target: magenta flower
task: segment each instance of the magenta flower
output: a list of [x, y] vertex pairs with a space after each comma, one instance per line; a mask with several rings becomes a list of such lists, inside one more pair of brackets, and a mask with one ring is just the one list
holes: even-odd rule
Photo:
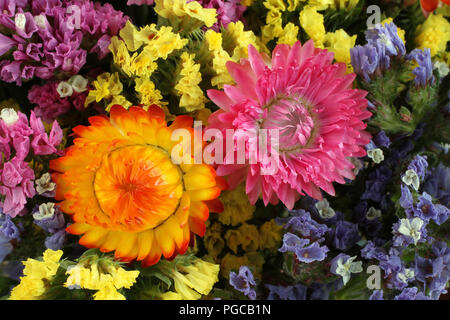
[[261, 157], [248, 147], [245, 151], [245, 164], [229, 163], [225, 157], [223, 164], [218, 164], [217, 174], [228, 177], [228, 182], [233, 188], [246, 179], [246, 191], [252, 204], [262, 195], [265, 204], [269, 203], [276, 204], [280, 199], [290, 210], [301, 195], [307, 194], [316, 199], [322, 199], [321, 189], [332, 195], [336, 194], [332, 182], [345, 183], [344, 178], [354, 179], [353, 166], [348, 157], [360, 157], [366, 154], [364, 146], [370, 142], [370, 134], [364, 131], [367, 125], [362, 122], [372, 115], [367, 109], [366, 91], [351, 88], [352, 83], [355, 78], [354, 74], [345, 75], [345, 65], [340, 63], [332, 64], [334, 53], [315, 48], [311, 40], [302, 45], [297, 41], [292, 47], [288, 45], [277, 45], [272, 54], [272, 59], [266, 59], [251, 45], [248, 50], [249, 58], [241, 60], [240, 64], [228, 61], [227, 68], [237, 85], [224, 85], [224, 91], [208, 90], [208, 97], [222, 109], [210, 115], [209, 128], [219, 129], [225, 138], [227, 129], [244, 132], [243, 138], [236, 134], [234, 144], [235, 150], [250, 133], [258, 135], [265, 129], [269, 132], [268, 142], [278, 132], [279, 139], [277, 152], [275, 145], [270, 143], [267, 149], [279, 160], [274, 172], [270, 174], [265, 173], [268, 164], [267, 157]]

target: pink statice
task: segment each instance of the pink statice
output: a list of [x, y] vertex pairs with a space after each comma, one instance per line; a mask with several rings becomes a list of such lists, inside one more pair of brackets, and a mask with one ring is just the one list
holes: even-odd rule
[[29, 158], [35, 155], [61, 155], [61, 151], [56, 148], [61, 144], [63, 136], [61, 128], [55, 120], [49, 134], [46, 133], [44, 126], [40, 118], [37, 118], [32, 110], [29, 122], [25, 113], [15, 111], [11, 109], [3, 109], [0, 118], [0, 150], [2, 154], [0, 161], [0, 193], [2, 200], [0, 203], [0, 207], [4, 214], [14, 217], [23, 212], [27, 199], [31, 198], [35, 195], [34, 182], [35, 177], [33, 169], [28, 165]]
[[28, 93], [28, 100], [33, 104], [38, 105], [33, 109], [37, 116], [43, 118], [44, 121], [49, 122], [55, 119], [59, 116], [69, 111], [72, 105], [69, 99], [60, 97], [56, 89], [59, 83], [55, 81], [56, 82], [48, 82], [43, 85], [33, 85]]
[[109, 4], [101, 4], [96, 2], [81, 0], [0, 0], [0, 28], [4, 29], [0, 38], [0, 79], [7, 82], [14, 82], [20, 86], [23, 80], [27, 80], [36, 77], [43, 79], [49, 79], [57, 75], [59, 79], [64, 78], [78, 73], [85, 64], [88, 53], [95, 53], [101, 60], [109, 53], [108, 46], [112, 36], [117, 35], [128, 19], [122, 12], [116, 10]]
[[[367, 109], [366, 92], [358, 89], [351, 89], [355, 74], [345, 74], [346, 68], [344, 63], [333, 63], [333, 53], [315, 47], [311, 40], [302, 45], [297, 41], [292, 47], [284, 44], [276, 46], [270, 58], [257, 52], [253, 45], [248, 48], [249, 58], [241, 60], [240, 64], [228, 61], [227, 68], [237, 85], [224, 85], [224, 91], [208, 90], [208, 97], [221, 108], [209, 117], [209, 128], [219, 129], [225, 139], [224, 148], [229, 141], [225, 138], [227, 129], [231, 129], [236, 133], [231, 144], [235, 149], [224, 157], [224, 161], [218, 165], [217, 174], [228, 177], [228, 182], [232, 188], [245, 180], [247, 193], [252, 204], [261, 196], [266, 206], [269, 202], [275, 205], [280, 199], [290, 210], [301, 195], [307, 194], [316, 199], [322, 199], [321, 189], [332, 195], [336, 194], [332, 182], [345, 183], [344, 178], [354, 179], [352, 157], [363, 157], [366, 153], [364, 147], [370, 140], [370, 134], [365, 131], [366, 125], [363, 121], [372, 115]], [[273, 159], [278, 159], [274, 171], [268, 170], [271, 163], [267, 156], [251, 147], [253, 138], [263, 136], [264, 132], [268, 133], [268, 151]], [[245, 162], [240, 164], [228, 160], [232, 152], [238, 157], [243, 155], [239, 153], [242, 139], [248, 139], [245, 151]], [[278, 143], [275, 138], [278, 133]]]
[[[242, 16], [247, 7], [240, 4], [241, 0], [196, 0], [205, 8], [212, 8], [216, 9], [217, 13], [217, 22], [210, 28], [218, 32], [222, 26], [223, 27], [226, 28], [229, 23], [238, 21], [243, 19]], [[195, 1], [193, 0], [188, 0], [188, 2]]]

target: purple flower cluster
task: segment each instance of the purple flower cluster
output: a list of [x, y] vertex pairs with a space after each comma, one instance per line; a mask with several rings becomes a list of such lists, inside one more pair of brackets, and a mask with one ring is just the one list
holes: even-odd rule
[[441, 163], [434, 168], [430, 170], [431, 172], [427, 176], [423, 186], [423, 190], [438, 200], [444, 205], [448, 207], [450, 206], [450, 167], [446, 167]]
[[371, 75], [381, 75], [383, 71], [389, 68], [391, 63], [391, 57], [405, 55], [406, 51], [404, 43], [399, 37], [397, 33], [397, 26], [393, 23], [387, 23], [383, 25], [377, 24], [374, 28], [370, 29], [366, 32], [366, 38], [367, 44], [363, 46], [358, 45], [351, 49], [350, 48], [351, 62], [355, 72], [362, 77], [363, 77], [366, 82], [370, 82]]
[[96, 53], [101, 60], [109, 51], [108, 47], [112, 36], [117, 34], [125, 24], [128, 18], [108, 4], [103, 5], [89, 1], [79, 0], [20, 0], [5, 0], [0, 2], [0, 26], [5, 30], [0, 37], [0, 79], [6, 82], [14, 82], [20, 86], [23, 80], [28, 80], [35, 76], [44, 79], [49, 79], [57, 72], [69, 75], [77, 74], [86, 61], [87, 53]]
[[241, 266], [237, 275], [235, 272], [230, 272], [229, 278], [229, 282], [232, 287], [241, 292], [252, 300], [256, 300], [256, 290], [252, 287], [257, 286], [252, 273], [247, 266]]
[[61, 248], [66, 238], [66, 224], [63, 213], [56, 206], [55, 208], [53, 203], [48, 203], [40, 205], [33, 210], [34, 223], [43, 229], [46, 232], [51, 234], [45, 238], [45, 244], [46, 247], [53, 250], [57, 250]]
[[415, 82], [416, 86], [425, 86], [429, 83], [433, 84], [435, 82], [435, 78], [433, 74], [433, 64], [431, 60], [430, 48], [425, 48], [424, 50], [418, 49], [414, 49], [405, 57], [410, 60], [415, 60], [418, 64], [418, 66], [414, 68], [412, 72], [415, 76]]
[[306, 300], [307, 287], [301, 284], [297, 284], [290, 286], [278, 286], [267, 284], [265, 285], [269, 292], [267, 300]]
[[36, 155], [43, 155], [60, 154], [57, 148], [61, 142], [63, 137], [62, 131], [57, 122], [53, 123], [50, 133], [46, 133], [44, 126], [41, 120], [31, 111], [30, 122], [24, 113], [17, 112], [12, 109], [3, 109], [0, 119], [0, 150], [3, 155], [0, 165], [0, 194], [4, 196], [4, 200], [0, 204], [4, 214], [14, 217], [20, 213], [24, 208], [28, 198], [32, 198], [35, 194], [34, 183], [35, 176], [33, 171], [25, 160], [25, 159], [31, 151]]

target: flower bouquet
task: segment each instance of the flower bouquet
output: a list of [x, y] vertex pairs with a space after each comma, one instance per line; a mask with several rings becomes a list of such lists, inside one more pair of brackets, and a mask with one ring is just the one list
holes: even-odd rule
[[382, 0], [143, 0], [113, 1], [70, 0], [0, 0], [0, 298], [14, 300], [329, 300], [438, 300], [446, 295], [450, 277], [450, 157], [450, 76], [450, 7], [448, 1]]

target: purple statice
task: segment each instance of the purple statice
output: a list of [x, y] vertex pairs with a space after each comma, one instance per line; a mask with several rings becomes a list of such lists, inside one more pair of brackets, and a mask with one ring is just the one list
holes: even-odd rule
[[301, 209], [297, 210], [290, 211], [291, 216], [287, 218], [283, 219], [276, 219], [279, 224], [284, 224], [284, 229], [295, 233], [300, 234], [304, 237], [307, 237], [313, 240], [317, 240], [320, 242], [324, 239], [322, 238], [330, 229], [327, 225], [319, 223], [312, 219], [310, 213], [304, 210]]
[[379, 262], [388, 260], [388, 256], [384, 249], [376, 246], [373, 241], [368, 241], [364, 248], [361, 249], [361, 256], [366, 259], [375, 259], [379, 261]]
[[267, 284], [265, 285], [269, 292], [267, 300], [306, 300], [307, 287], [301, 284], [298, 284], [290, 286], [278, 286]]
[[430, 174], [427, 176], [426, 180], [423, 185], [423, 190], [432, 196], [440, 201], [442, 205], [450, 207], [450, 167], [446, 167], [441, 162], [439, 165], [432, 169]]
[[371, 77], [374, 75], [381, 75], [382, 71], [388, 69], [390, 65], [390, 59], [386, 52], [385, 46], [378, 43], [374, 45], [367, 44], [363, 46], [358, 45], [350, 49], [351, 63], [353, 67], [355, 73], [362, 77], [366, 82], [370, 82]]
[[433, 220], [438, 221], [438, 211], [432, 201], [433, 200], [431, 196], [425, 192], [424, 192], [418, 197], [418, 201], [414, 210], [414, 216], [416, 216], [423, 220], [429, 222], [427, 221]]
[[400, 206], [404, 209], [407, 217], [410, 218], [414, 215], [414, 201], [410, 190], [406, 185], [402, 184], [401, 187], [401, 196], [399, 200], [399, 202]]
[[232, 287], [241, 292], [252, 300], [256, 300], [256, 293], [253, 287], [257, 285], [255, 281], [252, 273], [247, 266], [241, 266], [238, 274], [232, 271], [229, 276], [229, 282]]
[[34, 223], [38, 226], [42, 228], [46, 232], [51, 234], [47, 237], [45, 241], [45, 246], [50, 249], [57, 250], [61, 248], [66, 238], [66, 224], [64, 216], [58, 207], [55, 207], [55, 203], [44, 203], [34, 209], [33, 212]]
[[[219, 33], [221, 27], [226, 28], [230, 22], [235, 22], [243, 19], [243, 14], [247, 7], [240, 4], [241, 0], [196, 0], [205, 8], [212, 8], [216, 9], [217, 15], [217, 22], [210, 28]], [[195, 1], [193, 0], [188, 0], [187, 2]]]
[[411, 287], [409, 288], [405, 288], [399, 295], [395, 296], [394, 300], [430, 300], [430, 298], [423, 294], [425, 293], [421, 292], [418, 292], [418, 288], [416, 287]]
[[377, 166], [374, 172], [369, 173], [368, 178], [365, 183], [365, 190], [361, 197], [361, 200], [371, 200], [380, 203], [383, 199], [383, 197], [387, 183], [389, 182], [392, 176], [392, 171], [387, 163], [382, 164]]
[[287, 232], [283, 238], [283, 243], [279, 251], [282, 252], [291, 252], [295, 253], [296, 257], [300, 262], [309, 263], [316, 261], [323, 261], [326, 257], [326, 253], [330, 250], [325, 246], [320, 246], [318, 242], [314, 242], [310, 244], [310, 239], [303, 239], [294, 234]]
[[416, 156], [410, 163], [407, 169], [414, 170], [419, 177], [421, 181], [423, 181], [426, 175], [428, 166], [427, 157], [425, 156], [416, 155]]
[[372, 294], [369, 298], [369, 300], [384, 300], [383, 295], [383, 290], [374, 290]]
[[381, 215], [381, 211], [376, 209], [373, 207], [368, 208], [368, 203], [365, 201], [361, 201], [354, 207], [353, 211], [353, 215], [359, 226], [360, 226], [367, 236], [372, 237], [376, 237], [381, 229], [382, 225], [380, 219]]
[[20, 233], [19, 228], [15, 225], [10, 216], [2, 214], [0, 208], [0, 234], [1, 234], [8, 239], [19, 239]]
[[331, 237], [333, 246], [337, 249], [341, 250], [345, 250], [349, 249], [355, 245], [361, 238], [358, 228], [357, 224], [346, 221], [338, 221], [335, 227], [330, 235]]
[[430, 279], [428, 278], [433, 278], [440, 277], [443, 272], [447, 273], [449, 266], [444, 264], [445, 260], [444, 257], [437, 257], [433, 259], [429, 258], [424, 258], [417, 254], [416, 254], [414, 262], [415, 264], [415, 269], [416, 279], [425, 283]]
[[3, 233], [0, 233], [0, 263], [3, 262], [3, 261], [7, 255], [8, 255], [13, 251], [13, 247], [11, 243], [10, 244], [10, 239], [4, 236]]
[[416, 86], [425, 86], [429, 83], [435, 83], [435, 78], [433, 74], [433, 65], [431, 59], [430, 49], [428, 48], [423, 49], [425, 50], [417, 49], [412, 50], [407, 56], [407, 59], [411, 60], [415, 60], [419, 65], [411, 72], [415, 75], [415, 82]]
[[365, 148], [367, 151], [372, 150], [378, 148], [378, 147], [372, 139], [365, 147]]
[[[109, 52], [108, 47], [111, 37], [117, 34], [124, 25], [128, 19], [121, 11], [114, 10], [111, 4], [101, 4], [96, 2], [81, 0], [70, 0], [49, 2], [45, 0], [27, 0], [24, 6], [9, 6], [8, 10], [0, 11], [0, 24], [5, 31], [2, 37], [0, 51], [3, 55], [0, 61], [0, 79], [6, 82], [14, 82], [20, 86], [23, 80], [28, 80], [34, 77], [45, 79], [51, 78], [56, 75], [61, 76], [77, 74], [86, 62], [87, 53], [96, 53], [101, 60]], [[4, 34], [13, 34], [10, 38]], [[3, 53], [13, 52], [7, 55]]]
[[385, 131], [381, 130], [373, 139], [374, 142], [377, 146], [382, 147], [388, 148], [391, 144], [391, 142], [389, 138], [386, 134]]
[[384, 46], [386, 54], [390, 56], [401, 56], [405, 55], [406, 51], [405, 45], [398, 35], [397, 28], [394, 23], [385, 23], [384, 25], [378, 24], [374, 27], [367, 30], [365, 35], [368, 44], [373, 46], [380, 45], [380, 44]]

